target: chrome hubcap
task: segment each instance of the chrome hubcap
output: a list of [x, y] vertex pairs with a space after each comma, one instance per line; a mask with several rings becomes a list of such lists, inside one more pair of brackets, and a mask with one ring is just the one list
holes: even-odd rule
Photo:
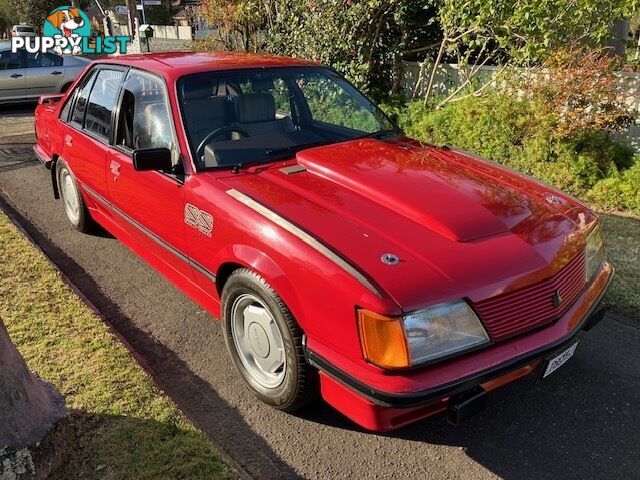
[[258, 297], [252, 294], [244, 294], [235, 299], [231, 309], [231, 331], [235, 347], [243, 365], [254, 381], [263, 388], [270, 389], [276, 388], [283, 382], [286, 369], [286, 360], [283, 339], [277, 324], [267, 307]]
[[80, 208], [79, 195], [72, 177], [69, 171], [65, 168], [61, 170], [60, 179], [60, 187], [62, 191], [63, 200], [65, 211], [69, 219], [74, 225], [78, 223], [80, 214]]

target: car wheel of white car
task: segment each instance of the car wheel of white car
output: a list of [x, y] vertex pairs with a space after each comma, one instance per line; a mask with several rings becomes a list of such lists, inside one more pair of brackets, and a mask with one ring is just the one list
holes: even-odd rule
[[95, 225], [81, 194], [74, 176], [66, 163], [63, 159], [59, 159], [56, 163], [57, 185], [67, 218], [73, 227], [79, 231], [86, 233], [92, 231]]
[[294, 411], [311, 402], [317, 398], [318, 385], [317, 373], [305, 360], [301, 329], [282, 300], [262, 277], [248, 269], [242, 268], [232, 273], [225, 284], [222, 294], [222, 310], [226, 344], [236, 367], [259, 399], [283, 411]]

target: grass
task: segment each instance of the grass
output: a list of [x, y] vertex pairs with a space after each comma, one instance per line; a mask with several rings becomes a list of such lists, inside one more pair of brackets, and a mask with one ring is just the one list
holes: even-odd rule
[[603, 225], [606, 244], [607, 257], [616, 269], [615, 277], [605, 297], [605, 301], [614, 311], [635, 319], [640, 319], [640, 218], [627, 215], [601, 214], [600, 217]]
[[0, 313], [11, 337], [32, 370], [55, 385], [66, 398], [71, 423], [76, 431], [76, 443], [67, 456], [63, 470], [56, 475], [55, 479], [136, 479], [220, 479], [235, 478], [236, 474], [224, 462], [202, 433], [189, 423], [176, 407], [155, 385], [150, 377], [135, 361], [102, 321], [73, 293], [43, 254], [18, 231], [4, 214], [0, 213]]

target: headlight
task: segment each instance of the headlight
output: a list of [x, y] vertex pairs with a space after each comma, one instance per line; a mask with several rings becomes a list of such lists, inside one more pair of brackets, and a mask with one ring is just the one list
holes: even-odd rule
[[586, 242], [585, 254], [586, 258], [586, 282], [590, 281], [604, 260], [604, 241], [599, 223], [598, 223], [588, 236]]
[[364, 355], [367, 360], [381, 367], [390, 368], [399, 368], [417, 365], [463, 352], [490, 343], [489, 338], [480, 321], [465, 301], [461, 300], [437, 305], [401, 317], [391, 318], [382, 316], [366, 310], [359, 310], [358, 315], [359, 326]]

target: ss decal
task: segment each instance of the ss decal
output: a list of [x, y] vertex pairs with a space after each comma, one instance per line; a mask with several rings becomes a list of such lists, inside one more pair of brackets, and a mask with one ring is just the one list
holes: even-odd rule
[[184, 211], [184, 220], [186, 224], [194, 228], [196, 228], [202, 233], [210, 237], [211, 237], [213, 225], [213, 219], [212, 215], [188, 203], [186, 203]]

